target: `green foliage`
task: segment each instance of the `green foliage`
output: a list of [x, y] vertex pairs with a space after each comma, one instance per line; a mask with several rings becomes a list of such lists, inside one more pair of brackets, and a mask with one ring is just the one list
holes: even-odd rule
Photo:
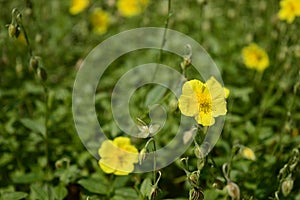
[[[34, 199], [49, 200], [55, 199], [114, 200], [153, 199], [188, 199], [190, 191], [203, 192], [205, 199], [232, 199], [227, 189], [230, 181], [238, 185], [242, 199], [300, 199], [300, 153], [300, 94], [300, 38], [299, 33], [300, 17], [296, 17], [292, 25], [278, 19], [279, 1], [265, 0], [232, 0], [228, 1], [180, 0], [152, 0], [144, 12], [136, 16], [129, 18], [120, 16], [113, 1], [102, 1], [90, 0], [91, 4], [87, 9], [77, 15], [72, 15], [68, 12], [71, 1], [54, 0], [50, 1], [29, 0], [23, 1], [13, 0], [9, 1], [1, 0], [0, 5], [0, 100], [1, 104], [0, 121], [0, 200]], [[196, 147], [192, 144], [183, 156], [189, 160], [183, 166], [180, 159], [160, 171], [162, 175], [160, 179], [151, 173], [116, 176], [103, 173], [99, 167], [98, 162], [85, 148], [76, 132], [72, 115], [72, 91], [76, 75], [83, 60], [94, 47], [106, 39], [122, 31], [134, 28], [154, 26], [164, 27], [168, 15], [168, 28], [182, 32], [199, 42], [211, 56], [220, 69], [225, 86], [230, 90], [227, 106], [228, 111], [224, 128], [220, 139], [208, 156], [201, 160], [194, 152]], [[118, 79], [129, 70], [141, 64], [157, 62], [171, 67], [181, 72], [182, 59], [175, 55], [157, 50], [140, 50], [123, 55], [111, 64], [99, 81], [95, 96], [95, 106], [100, 124], [108, 138], [124, 135], [113, 119], [111, 108], [111, 94]], [[166, 109], [168, 118], [155, 138], [157, 148], [163, 147], [171, 141], [177, 131], [180, 115], [176, 97], [163, 86], [148, 85], [137, 90], [129, 103], [131, 117], [150, 123], [149, 112], [152, 105], [161, 103]], [[270, 66], [262, 73], [249, 69], [244, 65], [241, 52], [243, 47], [255, 42], [269, 54]], [[110, 13], [111, 22], [106, 33], [99, 35], [94, 32], [89, 17], [95, 7], [99, 7]], [[188, 66], [184, 73], [187, 79], [202, 79], [193, 66]], [[242, 153], [243, 147], [250, 147], [256, 157], [255, 161], [250, 159]], [[188, 178], [190, 173], [200, 172], [198, 183], [193, 185]], [[140, 139], [134, 143], [139, 150], [143, 149], [147, 140]], [[198, 126], [197, 133], [201, 141], [204, 129]], [[225, 162], [229, 165], [227, 171], [222, 170]], [[171, 9], [168, 14], [168, 2], [171, 2]], [[147, 150], [152, 151], [152, 142]], [[11, 13], [16, 7], [19, 12]], [[97, 148], [98, 141], [92, 141]], [[31, 63], [35, 58], [37, 63]]]

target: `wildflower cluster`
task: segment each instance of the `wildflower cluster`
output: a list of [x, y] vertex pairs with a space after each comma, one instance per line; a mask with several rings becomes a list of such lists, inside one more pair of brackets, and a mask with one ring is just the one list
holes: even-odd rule
[[[113, 21], [112, 16], [107, 10], [99, 7], [93, 7], [90, 16], [90, 22], [93, 28], [94, 33], [102, 35], [103, 34], [107, 32], [108, 28], [112, 21]], [[149, 3], [149, 0], [118, 0], [117, 2], [113, 2], [112, 6], [113, 5], [115, 4], [119, 14], [124, 17], [131, 17], [139, 15], [145, 10]], [[90, 0], [71, 0], [69, 11], [71, 15], [77, 15], [86, 10], [90, 5], [92, 8]]]

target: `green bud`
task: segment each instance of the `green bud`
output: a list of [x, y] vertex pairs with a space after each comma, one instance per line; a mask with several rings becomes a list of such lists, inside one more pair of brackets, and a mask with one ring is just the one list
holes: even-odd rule
[[200, 189], [194, 188], [190, 190], [189, 195], [189, 200], [202, 200], [204, 199], [204, 195], [202, 191]]
[[47, 80], [47, 73], [45, 69], [41, 67], [40, 66], [37, 70], [37, 74], [40, 79], [40, 80], [45, 81]]
[[293, 188], [294, 181], [290, 178], [286, 178], [288, 179], [284, 180], [281, 186], [281, 188], [282, 192], [285, 197], [288, 196], [288, 195], [291, 191]]
[[138, 158], [140, 166], [144, 160], [145, 160], [147, 152], [146, 148], [143, 148], [140, 152]]

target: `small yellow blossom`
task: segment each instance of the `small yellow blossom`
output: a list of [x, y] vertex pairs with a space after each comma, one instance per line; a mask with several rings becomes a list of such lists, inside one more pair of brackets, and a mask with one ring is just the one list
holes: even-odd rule
[[106, 33], [109, 25], [109, 14], [105, 11], [99, 8], [95, 8], [90, 17], [90, 20], [93, 27], [93, 31], [98, 34], [102, 34]]
[[108, 140], [104, 141], [98, 151], [98, 152], [100, 156], [99, 165], [104, 172], [110, 174], [110, 173], [114, 173], [116, 175], [127, 175], [134, 170], [134, 163], [138, 163], [138, 150], [130, 143], [130, 139], [126, 137], [118, 137], [113, 140]]
[[255, 161], [256, 159], [256, 157], [252, 149], [248, 147], [243, 147], [241, 150], [241, 155], [244, 156], [242, 157], [246, 159]]
[[269, 65], [269, 58], [266, 52], [256, 44], [253, 43], [248, 46], [244, 47], [242, 51], [243, 59], [245, 64], [248, 68], [252, 68], [257, 70], [260, 71], [264, 71]]
[[135, 16], [141, 14], [149, 3], [149, 0], [118, 0], [117, 5], [118, 10], [121, 15], [125, 17], [130, 17]]
[[292, 23], [294, 21], [295, 17], [300, 16], [300, 0], [281, 0], [280, 3], [280, 12], [279, 10], [278, 15], [279, 19], [284, 20], [285, 20], [289, 23]]
[[71, 5], [69, 9], [69, 12], [73, 15], [79, 14], [79, 13], [83, 11], [88, 7], [90, 3], [89, 0], [71, 0]]
[[214, 125], [215, 121], [214, 117], [217, 117], [221, 115], [225, 115], [227, 111], [226, 107], [225, 94], [224, 89], [218, 81], [212, 76], [206, 83], [202, 83], [202, 82], [198, 80], [194, 80], [188, 81], [184, 84], [182, 90], [182, 94], [178, 100], [178, 104], [179, 108], [184, 115], [194, 117], [198, 123], [204, 126], [209, 126]]

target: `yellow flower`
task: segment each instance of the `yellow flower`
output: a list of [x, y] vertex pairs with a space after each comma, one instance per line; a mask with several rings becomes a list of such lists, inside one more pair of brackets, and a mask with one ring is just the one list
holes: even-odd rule
[[71, 5], [69, 9], [69, 12], [73, 15], [74, 15], [78, 14], [84, 10], [88, 7], [90, 3], [89, 0], [71, 0]]
[[252, 43], [248, 46], [243, 48], [242, 50], [242, 54], [244, 62], [245, 65], [249, 68], [253, 68], [259, 71], [264, 71], [269, 65], [269, 58], [266, 52], [261, 48], [257, 45], [253, 43]]
[[194, 80], [188, 81], [184, 84], [182, 90], [182, 94], [178, 100], [178, 104], [179, 108], [184, 115], [188, 116], [195, 117], [196, 121], [204, 126], [209, 126], [214, 125], [215, 121], [214, 117], [217, 117], [221, 115], [225, 115], [227, 111], [226, 107], [225, 94], [224, 89], [218, 81], [212, 76], [205, 84], [198, 80]]
[[292, 23], [294, 20], [296, 16], [300, 16], [300, 0], [281, 0], [280, 3], [280, 8], [281, 6], [279, 13], [278, 11], [278, 15], [279, 19], [284, 20], [285, 20], [289, 23]]
[[134, 167], [134, 163], [138, 163], [138, 150], [130, 143], [130, 139], [126, 137], [118, 137], [113, 140], [108, 140], [104, 141], [98, 151], [98, 152], [100, 156], [99, 165], [104, 172], [110, 174], [110, 173], [114, 173], [116, 175], [126, 175], [133, 171]]
[[244, 158], [250, 160], [254, 160], [252, 161], [256, 160], [256, 157], [252, 149], [248, 147], [243, 147], [241, 150], [241, 154]]
[[108, 28], [109, 22], [109, 14], [105, 11], [99, 8], [95, 8], [90, 17], [90, 20], [93, 27], [93, 31], [98, 34], [102, 34], [106, 33]]
[[149, 0], [118, 0], [117, 5], [118, 10], [121, 15], [125, 17], [130, 17], [138, 15], [145, 9], [149, 2]]

